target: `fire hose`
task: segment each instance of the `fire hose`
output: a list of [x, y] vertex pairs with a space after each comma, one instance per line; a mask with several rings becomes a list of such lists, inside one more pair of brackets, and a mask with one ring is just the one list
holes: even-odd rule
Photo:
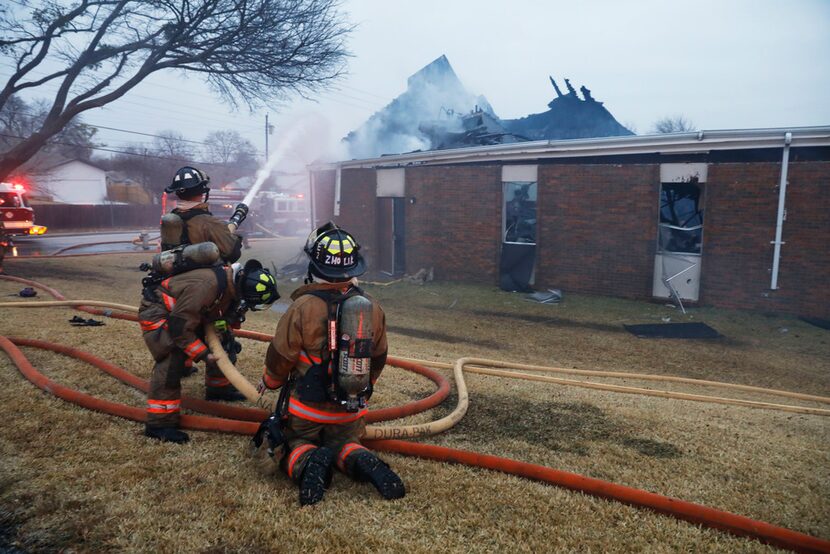
[[[409, 359], [404, 361], [446, 369], [452, 368], [458, 391], [458, 404], [450, 414], [438, 420], [425, 424], [388, 428], [368, 427], [366, 437], [370, 439], [407, 438], [432, 435], [446, 431], [463, 418], [467, 410], [469, 399], [463, 375], [464, 371], [501, 377], [538, 381], [613, 392], [759, 408], [813, 415], [830, 416], [830, 410], [826, 409], [676, 392], [590, 382], [498, 370], [493, 367], [581, 374], [594, 376], [615, 377], [709, 385], [783, 396], [823, 403], [830, 403], [830, 398], [752, 386], [676, 377], [622, 372], [608, 372], [547, 367], [478, 358], [462, 358], [451, 364]], [[228, 358], [215, 331], [211, 326], [206, 326], [206, 341], [224, 375], [249, 401], [266, 410], [273, 411], [275, 399], [260, 395], [252, 384], [234, 366]], [[137, 313], [138, 308], [133, 306], [92, 300], [61, 300], [59, 301], [11, 302], [0, 303], [0, 308], [75, 307], [96, 306]], [[269, 336], [242, 331], [238, 336], [260, 340], [270, 340]], [[83, 310], [92, 313], [117, 317], [118, 315], [101, 311]], [[120, 319], [136, 320], [135, 316], [120, 314]], [[32, 285], [37, 283], [15, 278], [13, 279]], [[472, 365], [492, 367], [466, 367]]]
[[[631, 505], [644, 507], [682, 519], [739, 535], [752, 537], [769, 544], [802, 552], [830, 552], [830, 542], [814, 537], [734, 514], [632, 488], [553, 469], [503, 458], [436, 446], [390, 440], [369, 440], [369, 445], [379, 450], [418, 456], [424, 458], [478, 466], [549, 483], [608, 499], [612, 499]], [[141, 421], [145, 416], [145, 410], [92, 397], [57, 384], [40, 374], [8, 339], [0, 337], [0, 347], [6, 351], [24, 375], [45, 390], [95, 409]], [[251, 434], [257, 426], [253, 421], [225, 420], [201, 416], [183, 416], [182, 425], [190, 429], [213, 430]], [[453, 369], [461, 371], [466, 363], [480, 363], [488, 361], [471, 358], [457, 361]], [[55, 345], [75, 356], [84, 354], [89, 362], [94, 357], [77, 350]], [[38, 341], [15, 340], [25, 345], [36, 346]], [[262, 339], [262, 333], [249, 333], [250, 338]], [[113, 313], [131, 321], [135, 316]], [[62, 296], [53, 289], [37, 284], [42, 290], [50, 290]], [[6, 303], [7, 304], [41, 304], [28, 302]], [[26, 281], [15, 277], [15, 281]]]

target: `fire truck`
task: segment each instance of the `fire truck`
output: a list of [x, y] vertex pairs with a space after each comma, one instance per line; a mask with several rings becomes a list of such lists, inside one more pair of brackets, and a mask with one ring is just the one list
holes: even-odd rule
[[2, 182], [0, 186], [0, 221], [2, 221], [5, 234], [10, 235], [43, 235], [47, 230], [46, 226], [34, 225], [34, 211], [27, 203], [25, 194], [27, 189], [23, 184]]
[[[292, 194], [268, 191], [261, 191], [253, 200], [248, 218], [243, 222], [242, 233], [246, 232], [252, 236], [277, 234], [282, 235], [288, 235], [307, 234], [310, 230], [310, 214], [307, 201], [304, 194], [300, 193]], [[213, 215], [221, 219], [227, 219], [232, 215], [237, 204], [243, 201], [247, 191], [230, 189], [211, 189], [209, 199], [210, 209]]]

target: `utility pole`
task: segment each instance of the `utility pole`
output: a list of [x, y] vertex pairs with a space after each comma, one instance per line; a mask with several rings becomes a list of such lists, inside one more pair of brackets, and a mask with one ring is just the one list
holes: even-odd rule
[[265, 120], [265, 159], [267, 163], [269, 156], [269, 135], [273, 134], [274, 126], [269, 124], [269, 115], [270, 114], [266, 113]]

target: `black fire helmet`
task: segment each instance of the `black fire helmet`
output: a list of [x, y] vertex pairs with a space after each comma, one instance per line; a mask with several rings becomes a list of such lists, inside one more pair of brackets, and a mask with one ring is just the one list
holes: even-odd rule
[[314, 276], [333, 282], [344, 281], [363, 274], [366, 270], [366, 262], [359, 252], [360, 247], [352, 235], [332, 222], [330, 222], [310, 233], [303, 251], [309, 256], [309, 272]]
[[172, 183], [163, 190], [167, 193], [174, 193], [180, 197], [184, 196], [189, 197], [199, 194], [204, 194], [210, 190], [209, 186], [210, 178], [207, 174], [200, 170], [189, 166], [186, 166], [179, 169], [175, 174]]
[[240, 299], [245, 301], [247, 307], [254, 311], [265, 309], [276, 301], [280, 296], [278, 292], [275, 277], [257, 260], [253, 259], [247, 261], [244, 266], [235, 276], [235, 283]]

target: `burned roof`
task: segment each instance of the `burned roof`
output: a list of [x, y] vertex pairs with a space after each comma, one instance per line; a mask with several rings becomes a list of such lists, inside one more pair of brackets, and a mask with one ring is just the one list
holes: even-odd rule
[[501, 120], [485, 97], [472, 94], [464, 86], [453, 70], [446, 56], [442, 55], [408, 78], [406, 90], [345, 138], [352, 158], [358, 159], [423, 150], [434, 150], [510, 143], [530, 140], [580, 138], [629, 135], [634, 134], [618, 123], [601, 102], [596, 101], [585, 86], [581, 87], [582, 99], [565, 78], [568, 93], [563, 94], [555, 81], [550, 79], [558, 96], [550, 102], [548, 111], [513, 120]]

